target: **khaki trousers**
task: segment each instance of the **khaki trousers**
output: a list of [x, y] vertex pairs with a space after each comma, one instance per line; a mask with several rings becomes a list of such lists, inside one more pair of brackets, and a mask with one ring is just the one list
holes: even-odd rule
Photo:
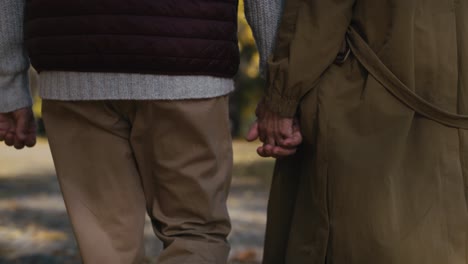
[[204, 100], [162, 101], [80, 101], [76, 102], [47, 100], [43, 101], [43, 116], [61, 189], [84, 263], [93, 264], [142, 263], [144, 256], [143, 232], [146, 211], [152, 220], [155, 233], [164, 244], [164, 249], [158, 260], [159, 264], [226, 264], [229, 250], [226, 238], [231, 229], [226, 203], [231, 176], [232, 160], [232, 149], [229, 125], [227, 96]]

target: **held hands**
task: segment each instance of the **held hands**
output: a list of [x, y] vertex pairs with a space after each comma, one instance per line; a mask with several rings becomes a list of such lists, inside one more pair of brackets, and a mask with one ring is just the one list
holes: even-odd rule
[[17, 149], [21, 149], [25, 147], [33, 147], [36, 143], [36, 126], [33, 114], [31, 107], [22, 108], [12, 112], [8, 113], [0, 113], [0, 142], [4, 141], [7, 146], [13, 146]]
[[257, 120], [251, 127], [246, 138], [249, 141], [253, 141], [259, 138], [262, 143], [264, 144], [257, 149], [258, 154], [263, 157], [270, 157], [279, 158], [288, 156], [294, 154], [302, 141], [302, 136], [297, 118], [284, 118], [271, 111], [261, 102], [260, 102], [256, 109]]

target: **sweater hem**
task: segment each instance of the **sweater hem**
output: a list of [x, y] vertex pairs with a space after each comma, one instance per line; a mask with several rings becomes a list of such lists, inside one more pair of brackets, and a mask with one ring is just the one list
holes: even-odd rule
[[212, 98], [230, 94], [234, 89], [234, 83], [233, 79], [208, 76], [181, 76], [115, 73], [52, 72], [42, 72], [39, 76], [39, 87], [40, 95], [43, 99], [72, 101], [89, 100], [171, 100]]

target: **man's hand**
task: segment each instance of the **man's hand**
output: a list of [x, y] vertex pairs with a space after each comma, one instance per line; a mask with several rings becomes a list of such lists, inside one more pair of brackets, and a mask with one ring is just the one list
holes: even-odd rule
[[294, 154], [297, 150], [297, 147], [302, 143], [302, 137], [297, 119], [293, 118], [285, 118], [267, 109], [262, 102], [258, 105], [256, 113], [258, 119], [251, 127], [246, 138], [249, 141], [253, 141], [259, 138], [264, 144], [257, 149], [258, 154], [263, 157], [271, 157], [280, 158]]
[[0, 142], [4, 141], [7, 146], [13, 146], [17, 149], [21, 149], [25, 147], [33, 147], [36, 143], [36, 126], [33, 114], [31, 107], [26, 108], [22, 108], [12, 112], [8, 113], [0, 113]]

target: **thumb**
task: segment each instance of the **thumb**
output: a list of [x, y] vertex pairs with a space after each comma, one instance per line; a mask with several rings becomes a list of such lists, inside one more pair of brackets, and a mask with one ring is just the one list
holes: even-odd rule
[[296, 147], [300, 145], [302, 143], [303, 139], [302, 133], [298, 130], [296, 131], [294, 131], [291, 137], [286, 140], [285, 145], [289, 147]]
[[255, 140], [259, 137], [258, 128], [258, 123], [256, 120], [251, 126], [247, 134], [246, 139], [246, 140], [250, 142]]
[[303, 141], [303, 137], [299, 124], [296, 122], [293, 123], [292, 131], [292, 135], [284, 141], [284, 145], [288, 147], [295, 147], [299, 146], [302, 142]]

